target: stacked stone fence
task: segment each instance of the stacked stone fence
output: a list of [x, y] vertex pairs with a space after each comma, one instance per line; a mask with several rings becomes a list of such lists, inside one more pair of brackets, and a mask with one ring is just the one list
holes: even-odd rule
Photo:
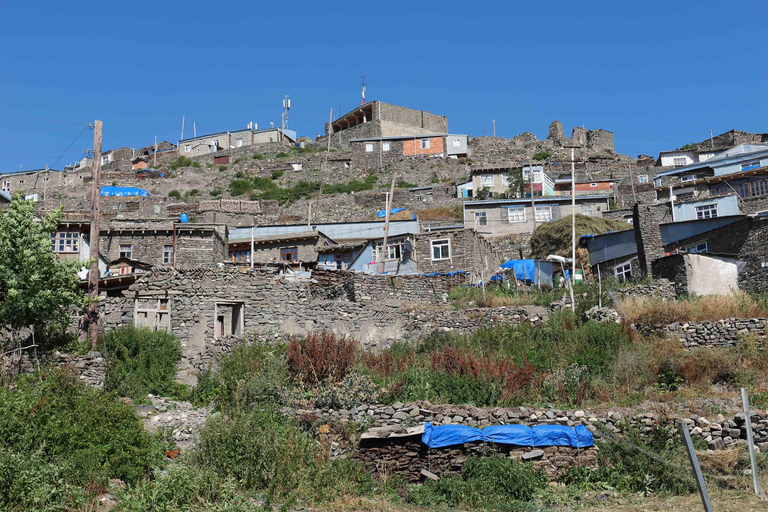
[[202, 201], [198, 203], [176, 203], [167, 205], [167, 211], [169, 215], [173, 215], [183, 213], [196, 213], [213, 212], [260, 215], [276, 215], [279, 211], [279, 205], [277, 201], [268, 200], [264, 201], [230, 200], [216, 200]]
[[682, 323], [677, 322], [664, 327], [663, 331], [680, 340], [686, 349], [701, 347], [737, 346], [747, 337], [754, 337], [764, 342], [766, 337], [766, 326], [768, 326], [768, 318], [753, 318], [747, 319], [729, 318], [715, 321], [694, 321]]
[[633, 297], [640, 296], [660, 298], [666, 300], [674, 299], [677, 295], [676, 290], [676, 284], [668, 279], [656, 279], [648, 283], [635, 285], [620, 290], [621, 297]]
[[19, 354], [3, 356], [0, 360], [0, 372], [8, 374], [31, 374], [44, 367], [56, 367], [71, 370], [78, 376], [79, 380], [88, 386], [98, 389], [103, 389], [105, 384], [107, 364], [107, 360], [101, 352], [91, 351], [84, 355], [74, 354], [66, 354], [55, 351], [48, 353], [40, 353], [36, 355], [33, 351], [28, 350]]

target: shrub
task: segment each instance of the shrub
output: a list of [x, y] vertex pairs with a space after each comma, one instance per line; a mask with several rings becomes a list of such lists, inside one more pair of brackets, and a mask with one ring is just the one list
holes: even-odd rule
[[181, 156], [171, 162], [170, 162], [169, 166], [170, 170], [175, 171], [182, 167], [187, 167], [191, 166], [196, 167], [200, 167], [200, 163], [193, 160], [185, 156]]
[[211, 197], [218, 197], [222, 195], [223, 191], [220, 189], [217, 188], [212, 190], [209, 193]]
[[257, 153], [255, 154], [253, 154], [252, 158], [255, 160], [262, 160], [266, 158], [265, 154]]
[[275, 157], [276, 158], [280, 159], [281, 158], [286, 158], [290, 156], [289, 153], [284, 152], [280, 152], [276, 154]]
[[366, 375], [358, 373], [352, 373], [339, 382], [326, 384], [318, 391], [315, 403], [315, 408], [349, 409], [364, 404], [377, 404], [380, 398], [381, 392], [379, 387]]
[[344, 336], [339, 336], [327, 331], [318, 332], [310, 332], [303, 338], [292, 337], [287, 349], [287, 360], [289, 368], [293, 371], [298, 380], [306, 384], [317, 384], [326, 380], [339, 381], [348, 375], [354, 366], [359, 345], [357, 340]]
[[272, 180], [276, 180], [283, 176], [284, 172], [283, 170], [273, 170], [271, 174], [271, 178]]
[[[117, 478], [127, 482], [135, 482], [144, 477], [152, 466], [160, 462], [151, 437], [144, 429], [133, 408], [116, 400], [113, 395], [89, 388], [80, 383], [77, 377], [61, 370], [40, 375], [41, 382], [34, 378], [17, 379], [17, 389], [0, 388], [0, 459], [0, 494], [8, 491], [33, 480], [42, 485], [46, 481], [54, 488], [58, 482], [81, 486], [92, 483], [105, 484], [108, 478]], [[50, 468], [38, 468], [37, 478], [34, 469], [19, 457], [54, 465]], [[18, 474], [22, 480], [7, 479], [8, 473]], [[58, 480], [51, 482], [56, 475]]]
[[177, 199], [181, 199], [182, 195], [180, 191], [176, 190], [173, 190], [168, 193], [168, 197], [172, 197]]
[[185, 195], [187, 197], [192, 197], [198, 194], [199, 192], [199, 190], [195, 188], [186, 192]]
[[227, 171], [228, 167], [227, 165], [220, 165], [218, 169], [221, 172]]
[[107, 352], [109, 360], [106, 383], [107, 390], [115, 392], [122, 396], [129, 396], [136, 400], [143, 400], [149, 394], [173, 396], [184, 393], [185, 387], [175, 382], [176, 364], [181, 356], [181, 348], [177, 339], [171, 334], [160, 331], [154, 331], [127, 326], [110, 331], [106, 337]]
[[550, 157], [553, 156], [551, 153], [545, 151], [541, 151], [533, 155], [533, 160], [540, 161], [545, 160]]
[[497, 455], [492, 457], [468, 457], [463, 466], [461, 477], [447, 477], [436, 482], [428, 481], [421, 486], [413, 486], [408, 489], [406, 499], [409, 503], [422, 506], [448, 505], [454, 507], [468, 507], [497, 510], [501, 505], [512, 510], [517, 509], [515, 502], [520, 502], [517, 506], [523, 506], [523, 502], [531, 502], [547, 485], [549, 480], [543, 469], [538, 469], [529, 464], [523, 464], [511, 459]]
[[418, 186], [418, 185], [402, 180], [401, 180], [396, 183], [396, 187], [399, 188], [413, 188]]

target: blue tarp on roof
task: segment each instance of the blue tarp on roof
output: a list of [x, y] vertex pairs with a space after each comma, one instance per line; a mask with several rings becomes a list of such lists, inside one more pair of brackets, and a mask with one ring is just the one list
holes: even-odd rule
[[435, 427], [428, 422], [424, 426], [422, 442], [430, 448], [439, 448], [477, 441], [535, 447], [554, 446], [568, 446], [576, 448], [588, 447], [593, 445], [593, 436], [586, 427], [579, 425], [574, 428], [561, 425], [542, 425], [531, 427], [523, 425], [506, 425], [490, 426], [483, 429], [479, 429], [460, 425], [446, 425]]
[[458, 270], [460, 271], [455, 271], [447, 273], [440, 273], [434, 272], [436, 273], [423, 274], [419, 274], [419, 276], [451, 276], [459, 274], [467, 274], [467, 272]]
[[127, 197], [128, 196], [139, 196], [150, 197], [150, 194], [146, 190], [138, 188], [128, 187], [105, 186], [101, 188], [101, 196]]
[[517, 260], [509, 260], [502, 264], [499, 268], [510, 269], [514, 269], [516, 279], [523, 281], [534, 281], [536, 273], [536, 269], [535, 260], [531, 259], [519, 259]]
[[[405, 208], [394, 208], [390, 210], [390, 215], [392, 215], [401, 211], [406, 210]], [[385, 218], [386, 216], [386, 209], [383, 209], [377, 213], [377, 217], [380, 218]], [[411, 215], [414, 220], [416, 219], [415, 215], [411, 212]]]

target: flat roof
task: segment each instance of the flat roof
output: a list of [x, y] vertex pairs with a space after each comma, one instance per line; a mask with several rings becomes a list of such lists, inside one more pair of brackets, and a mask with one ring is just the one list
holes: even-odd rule
[[[531, 203], [531, 198], [517, 198], [513, 199], [491, 199], [479, 201], [465, 201], [463, 205], [478, 206], [489, 204], [526, 204]], [[539, 196], [533, 200], [539, 205], [555, 202], [560, 203], [573, 201], [571, 196], [564, 197], [562, 196]], [[576, 201], [593, 200], [605, 200], [609, 196], [603, 195], [584, 195], [580, 196], [576, 195]]]
[[468, 135], [460, 134], [436, 133], [427, 133], [429, 134], [424, 134], [404, 136], [386, 136], [376, 137], [360, 138], [350, 139], [350, 142], [368, 142], [372, 141], [395, 140], [410, 140], [440, 137], [456, 136], [459, 137], [468, 137]]
[[[207, 138], [229, 134], [234, 134], [247, 132], [256, 133], [263, 133], [273, 131], [281, 132], [279, 131], [283, 130], [279, 127], [272, 127], [268, 128], [257, 130], [247, 128], [238, 130], [218, 132], [210, 134], [184, 139], [179, 140], [179, 146], [183, 143], [187, 143], [195, 141], [207, 139]], [[296, 133], [291, 130], [285, 130], [284, 135], [292, 139], [294, 138], [290, 136], [290, 133]]]

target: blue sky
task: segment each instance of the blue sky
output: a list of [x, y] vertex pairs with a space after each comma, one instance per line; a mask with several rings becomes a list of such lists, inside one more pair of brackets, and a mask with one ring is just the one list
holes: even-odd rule
[[288, 92], [292, 100], [289, 127], [310, 138], [321, 132], [330, 110], [346, 112], [359, 105], [361, 75], [367, 75], [368, 98], [448, 116], [450, 132], [490, 136], [495, 118], [497, 136], [510, 137], [526, 131], [545, 138], [551, 120], [561, 120], [568, 136], [573, 125], [614, 131], [617, 151], [628, 155], [653, 154], [732, 129], [768, 133], [766, 84], [765, 21], [768, 10], [764, 2], [458, 2], [195, 2], [5, 2], [0, 3], [0, 172], [54, 166], [59, 169], [78, 159], [93, 142], [91, 131], [81, 129], [95, 118], [104, 121], [104, 149], [146, 146], [157, 138], [177, 142], [184, 114], [188, 137], [195, 120], [199, 133], [244, 128], [252, 120], [264, 127], [280, 122], [282, 96]]

